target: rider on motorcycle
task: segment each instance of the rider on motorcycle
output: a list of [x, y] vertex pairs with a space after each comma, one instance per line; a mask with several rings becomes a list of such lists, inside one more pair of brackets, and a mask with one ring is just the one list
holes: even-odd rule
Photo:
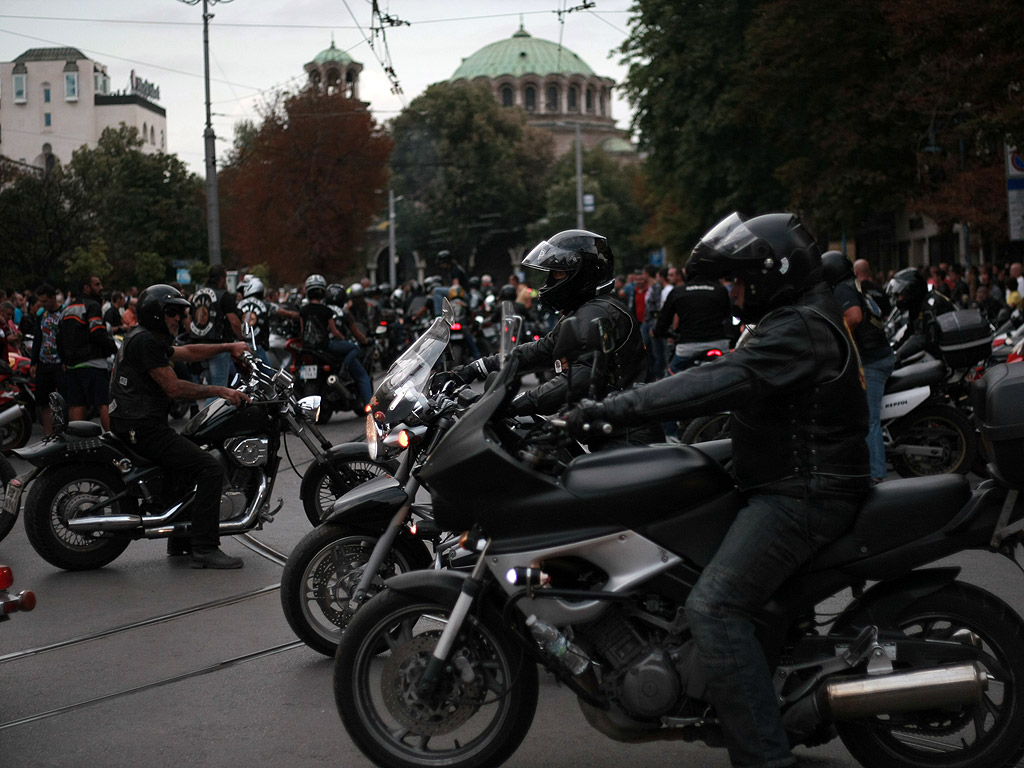
[[567, 417], [571, 433], [581, 433], [583, 425], [603, 421], [617, 426], [731, 410], [734, 472], [747, 501], [686, 601], [686, 616], [707, 675], [709, 695], [715, 705], [734, 766], [794, 766], [767, 660], [756, 637], [761, 610], [780, 585], [799, 567], [851, 525], [869, 485], [866, 400], [855, 347], [843, 323], [843, 313], [823, 279], [819, 247], [794, 215], [773, 213], [745, 221], [735, 213], [718, 224], [696, 246], [687, 264], [704, 274], [735, 279], [732, 295], [744, 321], [757, 324], [748, 342], [711, 365], [692, 368], [649, 385], [611, 395], [601, 403], [583, 402]]
[[907, 268], [896, 273], [887, 286], [887, 291], [899, 309], [908, 312], [908, 334], [897, 347], [895, 355], [897, 365], [922, 350], [927, 351], [937, 358], [943, 357], [938, 342], [939, 329], [938, 316], [955, 310], [956, 307], [952, 300], [938, 290], [929, 290], [925, 280], [917, 269]]
[[166, 422], [171, 399], [223, 398], [236, 405], [250, 400], [242, 391], [222, 386], [197, 384], [178, 378], [173, 369], [173, 362], [199, 362], [224, 353], [237, 357], [246, 352], [247, 344], [240, 342], [173, 346], [173, 341], [185, 320], [190, 304], [176, 288], [158, 283], [140, 293], [137, 310], [139, 325], [128, 334], [116, 356], [111, 377], [110, 406], [111, 430], [136, 453], [176, 474], [187, 475], [196, 485], [196, 499], [192, 510], [191, 544], [176, 538], [168, 538], [168, 555], [190, 554], [192, 568], [232, 569], [242, 567], [244, 561], [220, 551], [218, 534], [220, 501], [223, 478], [221, 466], [212, 455], [176, 432]]
[[[578, 318], [586, 324], [599, 318], [608, 318], [613, 326], [614, 347], [607, 364], [608, 380], [600, 383], [612, 390], [619, 390], [648, 380], [647, 355], [636, 319], [611, 295], [614, 276], [614, 258], [607, 240], [602, 236], [583, 230], [566, 230], [537, 245], [523, 260], [522, 265], [548, 273], [547, 281], [539, 292], [539, 299], [545, 307], [561, 313], [561, 319], [550, 333], [536, 341], [520, 345], [517, 353], [524, 370], [554, 367], [558, 375], [537, 387], [517, 395], [512, 408], [517, 415], [553, 414], [565, 405], [570, 396], [574, 403], [590, 391], [593, 352], [576, 353], [571, 360], [572, 376], [555, 361], [554, 353], [563, 324], [568, 317]], [[608, 437], [588, 437], [591, 448], [634, 443], [642, 444], [660, 440], [660, 431], [649, 428], [624, 427]], [[457, 368], [452, 373], [467, 382], [486, 377], [488, 372], [500, 368], [499, 356], [491, 356]]]
[[276, 303], [265, 300], [265, 288], [261, 279], [250, 275], [239, 287], [242, 297], [237, 304], [243, 328], [249, 327], [253, 328], [256, 341], [255, 353], [265, 364], [271, 365], [268, 353], [271, 319], [277, 317], [293, 320], [299, 320], [299, 313], [283, 307]]

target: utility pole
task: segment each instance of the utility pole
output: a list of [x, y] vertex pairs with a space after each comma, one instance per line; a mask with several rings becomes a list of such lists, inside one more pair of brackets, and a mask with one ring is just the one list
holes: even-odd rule
[[[233, 0], [202, 0], [203, 14], [203, 42], [206, 122], [204, 133], [206, 184], [206, 195], [208, 226], [208, 252], [210, 265], [222, 264], [219, 213], [219, 202], [215, 147], [215, 135], [212, 125], [210, 85], [209, 46], [209, 21], [213, 18], [213, 14], [209, 13], [209, 5], [219, 2], [229, 2]], [[188, 5], [197, 5], [200, 0], [178, 0]]]
[[576, 163], [577, 199], [577, 229], [584, 229], [583, 181], [582, 172], [582, 156], [581, 133], [580, 122], [575, 123], [575, 139], [576, 143], [575, 152]]
[[389, 283], [393, 290], [396, 286], [396, 263], [397, 259], [396, 246], [396, 234], [395, 230], [396, 226], [395, 205], [396, 200], [400, 200], [402, 197], [396, 198], [393, 189], [389, 189]]

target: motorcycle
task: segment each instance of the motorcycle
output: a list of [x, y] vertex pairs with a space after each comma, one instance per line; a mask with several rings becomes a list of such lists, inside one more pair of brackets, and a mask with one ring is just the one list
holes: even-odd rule
[[5, 453], [26, 445], [31, 437], [36, 407], [33, 381], [29, 374], [30, 359], [20, 356], [9, 356], [7, 362], [0, 361], [0, 451]]
[[[333, 657], [339, 639], [353, 613], [378, 590], [387, 576], [423, 568], [449, 566], [458, 554], [458, 539], [436, 526], [429, 506], [415, 503], [418, 484], [412, 470], [433, 448], [477, 395], [467, 388], [456, 394], [447, 383], [431, 387], [431, 371], [445, 353], [455, 318], [446, 299], [445, 314], [434, 320], [428, 329], [396, 360], [374, 394], [366, 428], [370, 456], [401, 450], [401, 457], [393, 476], [371, 480], [340, 498], [322, 524], [302, 538], [290, 553], [282, 574], [280, 595], [284, 614], [296, 635], [312, 649]], [[506, 338], [511, 338], [519, 318], [509, 324]]]
[[[135, 453], [129, 445], [92, 422], [67, 421], [67, 404], [55, 392], [50, 401], [54, 415], [53, 434], [42, 441], [14, 453], [35, 468], [7, 484], [0, 525], [9, 529], [19, 512], [23, 491], [29, 490], [24, 506], [25, 526], [31, 545], [44, 560], [66, 570], [95, 569], [111, 563], [135, 540], [187, 536], [191, 526], [188, 515], [195, 500], [195, 485], [186, 477], [175, 476]], [[370, 476], [391, 472], [391, 462], [370, 460], [364, 444], [332, 446], [313, 424], [320, 398], [295, 399], [291, 376], [285, 371], [274, 372], [249, 353], [244, 360], [250, 374], [240, 388], [250, 396], [251, 403], [235, 407], [222, 398], [212, 402], [186, 423], [182, 435], [213, 452], [223, 468], [225, 477], [220, 506], [220, 535], [235, 535], [258, 529], [271, 520], [284, 503], [280, 499], [272, 510], [270, 498], [281, 460], [279, 453], [286, 433], [297, 435], [315, 457], [303, 478], [300, 492], [307, 517], [314, 526], [336, 496]]]
[[[387, 768], [497, 766], [513, 754], [531, 727], [538, 701], [538, 663], [576, 694], [587, 722], [609, 738], [627, 742], [685, 739], [722, 746], [722, 734], [682, 607], [742, 505], [742, 496], [718, 462], [691, 446], [673, 445], [628, 448], [579, 457], [557, 476], [538, 472], [520, 458], [521, 442], [501, 429], [502, 415], [515, 393], [517, 363], [514, 351], [480, 400], [462, 415], [416, 472], [430, 494], [437, 524], [465, 532], [461, 546], [477, 554], [472, 571], [418, 570], [395, 576], [355, 614], [341, 638], [333, 670], [335, 703], [349, 736], [370, 760]], [[852, 527], [792, 576], [766, 605], [758, 633], [774, 678], [782, 719], [793, 744], [818, 745], [838, 736], [859, 763], [875, 768], [985, 768], [1015, 765], [1024, 752], [1024, 622], [1009, 606], [979, 587], [958, 580], [958, 567], [923, 567], [966, 549], [990, 550], [1015, 560], [1024, 527], [1024, 505], [1018, 497], [1024, 481], [1024, 368], [1006, 365], [989, 373], [978, 390], [976, 411], [993, 448], [994, 476], [972, 492], [965, 477], [952, 474], [892, 481], [871, 489]], [[815, 605], [850, 592], [838, 615], [818, 615]], [[539, 450], [563, 433], [554, 422], [533, 444]]]
[[0, 623], [10, 620], [11, 614], [18, 612], [30, 612], [35, 608], [37, 603], [35, 594], [27, 589], [12, 595], [10, 591], [14, 581], [12, 568], [5, 565], [0, 565]]
[[[304, 395], [316, 395], [321, 397], [317, 423], [327, 423], [335, 412], [349, 410], [361, 419], [366, 414], [361, 406], [355, 381], [350, 373], [336, 356], [327, 351], [304, 348], [299, 339], [290, 339], [286, 344], [286, 349], [292, 355], [288, 371], [297, 378], [296, 387]], [[379, 353], [376, 341], [360, 349], [360, 360], [372, 381], [373, 361]]]

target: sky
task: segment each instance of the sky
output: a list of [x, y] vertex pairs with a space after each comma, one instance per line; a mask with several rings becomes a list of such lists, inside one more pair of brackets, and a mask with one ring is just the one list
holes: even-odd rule
[[[522, 24], [532, 36], [558, 42], [581, 57], [595, 72], [621, 83], [627, 71], [613, 52], [628, 36], [630, 0], [377, 0], [381, 13], [407, 23], [385, 28], [386, 43], [371, 31], [372, 0], [211, 0], [210, 45], [211, 101], [219, 162], [231, 146], [235, 124], [242, 120], [259, 121], [258, 105], [279, 89], [296, 90], [307, 81], [303, 66], [333, 42], [365, 66], [360, 76], [360, 95], [381, 123], [395, 116], [430, 84], [448, 79], [464, 58], [488, 44], [511, 36]], [[205, 95], [203, 77], [202, 0], [68, 0], [1, 0], [0, 5], [0, 61], [10, 61], [30, 48], [73, 46], [107, 67], [112, 91], [127, 90], [131, 71], [160, 88], [159, 105], [167, 110], [168, 151], [175, 154], [200, 176], [204, 174]], [[612, 100], [612, 114], [621, 128], [628, 128], [632, 110], [618, 91]], [[402, 93], [395, 94], [384, 68], [389, 59]]]

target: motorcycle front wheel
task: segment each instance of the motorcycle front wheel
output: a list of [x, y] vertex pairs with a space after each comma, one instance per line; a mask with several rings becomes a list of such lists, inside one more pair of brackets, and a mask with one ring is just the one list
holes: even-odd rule
[[[297, 544], [289, 556], [282, 574], [280, 593], [283, 611], [288, 622], [297, 636], [311, 648], [327, 656], [334, 656], [340, 639], [354, 613], [347, 603], [359, 583], [378, 537], [345, 526], [328, 524], [311, 531]], [[400, 534], [370, 587], [370, 596], [379, 592], [388, 577], [413, 570], [431, 567], [432, 558], [424, 542]]]
[[686, 425], [681, 437], [681, 442], [687, 445], [707, 441], [721, 439], [729, 437], [730, 413], [726, 412], [695, 418]]
[[118, 557], [128, 546], [131, 540], [124, 536], [92, 536], [73, 531], [67, 527], [67, 521], [81, 514], [92, 516], [135, 514], [134, 505], [127, 499], [112, 501], [96, 510], [91, 509], [124, 490], [124, 485], [118, 477], [104, 468], [94, 464], [70, 464], [56, 467], [45, 472], [31, 484], [24, 508], [24, 522], [27, 535], [32, 546], [41, 557], [52, 565], [65, 570], [87, 570], [103, 567]]
[[[347, 456], [331, 458], [329, 467], [325, 461], [316, 462], [309, 467], [303, 476], [300, 488], [300, 495], [305, 513], [311, 525], [318, 526], [331, 510], [335, 501], [350, 490], [372, 478], [392, 474], [392, 468], [389, 464], [371, 459], [367, 456]], [[331, 469], [336, 472], [332, 475]]]
[[485, 622], [475, 615], [467, 616], [436, 689], [424, 698], [416, 689], [451, 613], [450, 607], [387, 589], [363, 606], [353, 619], [338, 649], [334, 669], [334, 692], [338, 710], [348, 734], [367, 757], [384, 768], [476, 768], [499, 765], [515, 752], [530, 728], [537, 705], [538, 679], [536, 664], [528, 658], [495, 617]]
[[981, 662], [989, 676], [988, 687], [978, 704], [846, 722], [836, 724], [840, 737], [854, 758], [867, 768], [1008, 768], [1016, 765], [1024, 754], [1024, 624], [1008, 605], [986, 591], [963, 584], [952, 584], [905, 607], [893, 626], [914, 639], [966, 643], [978, 649]]
[[[973, 426], [965, 415], [951, 406], [933, 405], [919, 408], [894, 424], [890, 429], [893, 453], [891, 457], [894, 469], [902, 477], [914, 477], [950, 473], [967, 474], [973, 464], [977, 450], [977, 435]], [[938, 456], [926, 456], [898, 453], [900, 446], [916, 446], [940, 450]]]

